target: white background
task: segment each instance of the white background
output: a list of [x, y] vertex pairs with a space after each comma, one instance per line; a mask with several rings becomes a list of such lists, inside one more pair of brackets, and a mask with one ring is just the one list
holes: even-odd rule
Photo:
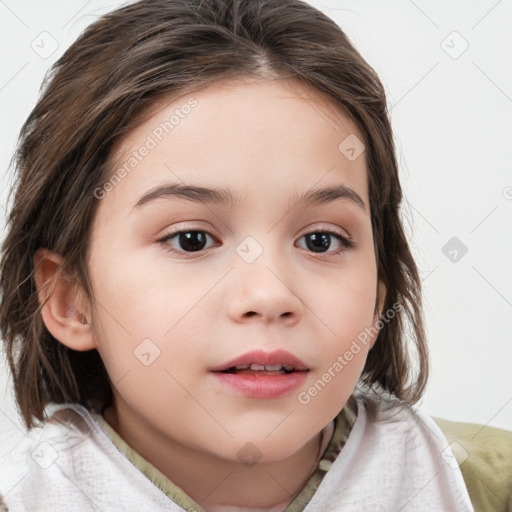
[[[512, 341], [510, 331], [512, 316], [512, 30], [512, 2], [508, 0], [457, 1], [395, 0], [384, 2], [376, 0], [310, 0], [311, 4], [335, 19], [369, 63], [375, 68], [387, 90], [406, 202], [404, 212], [411, 243], [423, 280], [427, 332], [431, 348], [432, 370], [429, 386], [421, 407], [431, 415], [512, 429]], [[5, 215], [7, 192], [7, 169], [19, 128], [35, 104], [44, 73], [87, 25], [122, 2], [74, 0], [1, 0], [0, 5], [0, 129], [1, 217]], [[6, 371], [0, 361], [0, 443], [7, 444], [20, 434]], [[454, 263], [441, 250], [452, 237], [457, 237], [469, 250]], [[44, 48], [48, 51], [58, 45], [55, 52], [43, 59], [32, 47]]]

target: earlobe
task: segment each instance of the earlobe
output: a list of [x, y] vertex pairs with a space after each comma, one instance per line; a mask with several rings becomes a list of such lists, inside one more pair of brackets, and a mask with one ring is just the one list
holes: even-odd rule
[[62, 257], [45, 249], [39, 249], [34, 257], [35, 272], [34, 277], [38, 293], [39, 303], [43, 305], [41, 312], [44, 323], [49, 332], [60, 342], [73, 350], [82, 351], [96, 348], [91, 324], [88, 318], [89, 313], [84, 306], [78, 291], [70, 278], [64, 274]]

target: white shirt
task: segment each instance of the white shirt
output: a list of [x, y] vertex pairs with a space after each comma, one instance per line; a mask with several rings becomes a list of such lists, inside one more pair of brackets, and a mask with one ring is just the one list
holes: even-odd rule
[[[364, 399], [357, 395], [357, 418], [344, 446], [303, 512], [469, 512], [473, 510], [462, 476], [452, 451], [439, 427], [425, 414], [404, 404], [399, 408], [388, 408], [390, 402], [384, 400]], [[128, 460], [117, 449], [89, 412], [80, 405], [64, 404], [50, 407], [53, 414], [44, 427], [37, 427], [2, 460], [0, 466], [0, 489], [11, 512], [48, 511], [56, 512], [117, 511], [183, 511]]]

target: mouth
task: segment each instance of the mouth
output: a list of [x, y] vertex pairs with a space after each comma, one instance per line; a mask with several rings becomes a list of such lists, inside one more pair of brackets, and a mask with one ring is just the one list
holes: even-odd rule
[[247, 364], [245, 365], [233, 366], [221, 371], [221, 373], [251, 375], [283, 375], [292, 373], [298, 371], [309, 371], [307, 370], [298, 370], [294, 367], [290, 365], [277, 364], [271, 365]]
[[227, 362], [210, 369], [211, 375], [222, 390], [232, 394], [252, 399], [274, 399], [287, 396], [293, 396], [293, 391], [305, 383], [310, 370], [302, 360], [285, 350], [278, 350], [269, 353], [261, 350], [254, 350]]
[[284, 375], [296, 372], [305, 372], [310, 370], [305, 363], [296, 356], [285, 350], [278, 350], [271, 352], [267, 352], [260, 350], [253, 350], [227, 362], [210, 369], [210, 371], [228, 374], [255, 375]]

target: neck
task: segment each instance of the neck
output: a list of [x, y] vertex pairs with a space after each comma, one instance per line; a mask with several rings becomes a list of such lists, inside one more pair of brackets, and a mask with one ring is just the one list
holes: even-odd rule
[[[198, 452], [171, 440], [154, 431], [148, 432], [146, 426], [138, 423], [136, 418], [120, 418], [119, 413], [109, 407], [104, 414], [105, 419], [131, 447], [147, 460], [202, 507], [210, 512], [282, 512], [301, 490], [315, 469], [332, 436], [334, 428], [332, 422], [291, 456], [279, 461], [247, 465]], [[152, 443], [140, 442], [152, 438]], [[123, 425], [130, 425], [128, 429]]]

